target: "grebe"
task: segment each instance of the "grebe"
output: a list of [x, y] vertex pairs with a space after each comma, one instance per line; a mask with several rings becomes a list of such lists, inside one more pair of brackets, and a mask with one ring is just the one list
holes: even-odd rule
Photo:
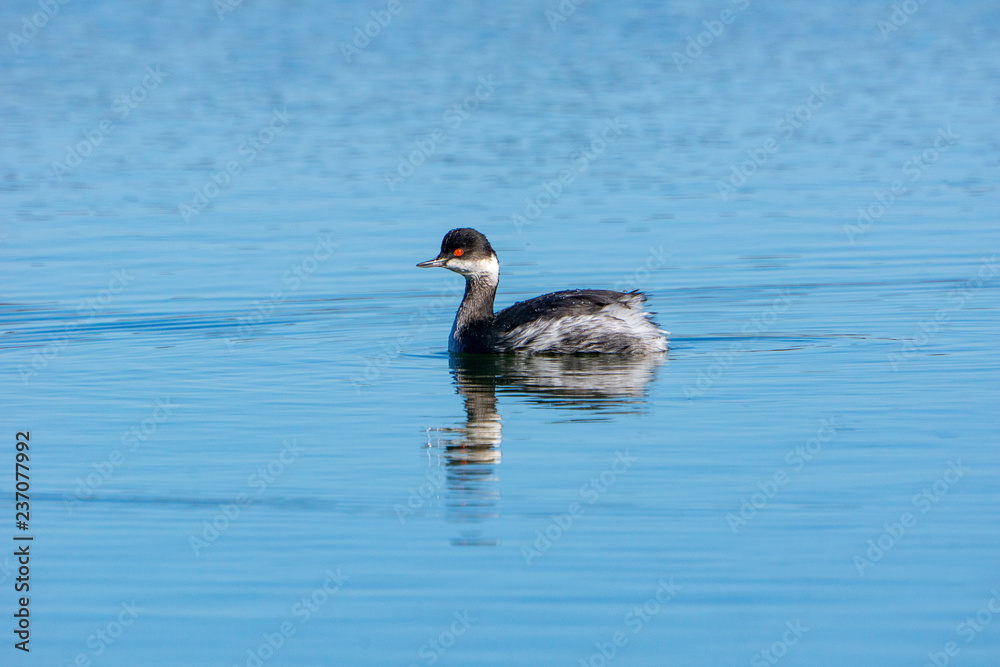
[[518, 352], [549, 353], [656, 353], [668, 350], [666, 337], [643, 308], [646, 296], [637, 291], [624, 293], [610, 290], [570, 290], [551, 293], [518, 303], [494, 314], [494, 301], [499, 280], [499, 263], [496, 254], [485, 236], [471, 227], [450, 230], [443, 239], [440, 254], [434, 259], [417, 264], [421, 268], [442, 267], [463, 275], [466, 280], [466, 288], [449, 337], [449, 351], [459, 353], [495, 353]]

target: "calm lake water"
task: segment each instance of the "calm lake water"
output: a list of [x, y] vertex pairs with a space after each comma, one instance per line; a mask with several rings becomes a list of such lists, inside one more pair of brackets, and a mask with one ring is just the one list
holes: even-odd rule
[[[998, 377], [1000, 117], [1000, 11], [995, 3], [770, 2], [584, 3], [311, 2], [65, 3], [48, 17], [30, 0], [0, 8], [0, 249], [4, 534], [31, 534], [30, 657], [13, 648], [16, 564], [10, 545], [0, 561], [3, 664], [100, 665], [994, 665], [1000, 652]], [[664, 359], [449, 359], [445, 343], [462, 287], [458, 275], [413, 267], [436, 254], [444, 232], [472, 225], [489, 236], [503, 264], [498, 306], [567, 287], [642, 289], [672, 341]], [[15, 434], [30, 430], [30, 530], [14, 528]]]

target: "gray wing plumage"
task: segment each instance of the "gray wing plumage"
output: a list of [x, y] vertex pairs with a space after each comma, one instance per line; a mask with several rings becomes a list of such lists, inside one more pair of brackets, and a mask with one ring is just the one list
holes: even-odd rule
[[570, 290], [552, 293], [517, 303], [497, 313], [493, 321], [494, 347], [499, 351], [573, 352], [616, 353], [658, 352], [667, 350], [666, 338], [642, 307], [646, 296], [637, 291], [625, 293], [609, 290]]
[[496, 314], [494, 323], [500, 330], [509, 330], [526, 321], [533, 319], [543, 319], [563, 317], [581, 314], [593, 314], [614, 303], [620, 303], [631, 307], [640, 306], [646, 297], [638, 292], [625, 293], [609, 290], [587, 290], [579, 289], [550, 293], [514, 304]]

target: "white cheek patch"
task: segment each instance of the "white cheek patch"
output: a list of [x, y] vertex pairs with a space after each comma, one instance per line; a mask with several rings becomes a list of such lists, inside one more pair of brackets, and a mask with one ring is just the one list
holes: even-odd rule
[[499, 276], [499, 264], [496, 256], [492, 256], [486, 259], [481, 259], [471, 260], [454, 257], [449, 259], [445, 266], [449, 269], [463, 275], [488, 275]]
[[470, 272], [470, 264], [468, 261], [458, 258], [453, 257], [448, 259], [445, 263], [445, 268], [458, 273], [465, 274]]

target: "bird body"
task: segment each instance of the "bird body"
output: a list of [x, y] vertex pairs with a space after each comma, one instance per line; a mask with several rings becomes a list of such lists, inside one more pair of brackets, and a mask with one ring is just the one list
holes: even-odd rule
[[629, 292], [583, 289], [555, 292], [517, 303], [496, 313], [492, 311], [499, 279], [499, 264], [496, 255], [485, 236], [470, 227], [451, 230], [444, 238], [438, 258], [420, 263], [418, 267], [443, 267], [461, 274], [466, 278], [466, 289], [449, 337], [449, 351], [457, 353], [652, 353], [667, 351], [667, 338], [644, 309], [645, 295], [637, 291]]

